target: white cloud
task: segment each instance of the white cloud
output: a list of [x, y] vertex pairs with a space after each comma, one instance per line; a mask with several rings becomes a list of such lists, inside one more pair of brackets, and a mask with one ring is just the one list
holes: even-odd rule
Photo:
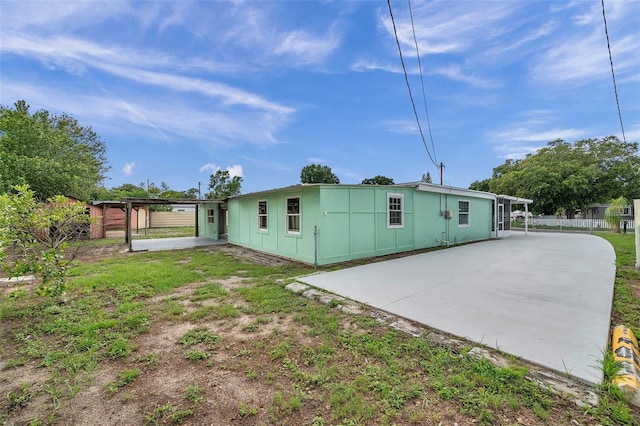
[[[394, 64], [390, 63], [379, 63], [374, 60], [359, 59], [350, 66], [350, 70], [355, 72], [374, 71], [379, 70], [394, 73], [402, 73], [403, 69], [399, 63]], [[419, 70], [416, 66], [414, 69], [409, 69], [406, 71], [410, 74], [417, 74]]]
[[278, 44], [274, 47], [273, 53], [277, 55], [291, 56], [294, 62], [301, 64], [315, 64], [321, 62], [336, 49], [339, 44], [339, 39], [332, 34], [321, 37], [315, 37], [305, 31], [300, 30], [296, 30], [284, 35], [283, 35]]
[[58, 30], [63, 29], [67, 30], [86, 27], [100, 21], [128, 14], [131, 10], [127, 2], [118, 1], [108, 2], [93, 2], [77, 1], [73, 2], [31, 1], [27, 2], [17, 1], [2, 1], [2, 28], [8, 32], [37, 30], [42, 31]]
[[463, 70], [461, 66], [457, 64], [452, 64], [446, 67], [435, 69], [432, 74], [442, 75], [452, 80], [466, 83], [473, 87], [482, 88], [492, 88], [498, 85], [487, 78], [478, 77], [469, 73], [465, 70]]
[[220, 170], [220, 167], [217, 166], [213, 163], [206, 163], [199, 168], [199, 172], [201, 172], [210, 171], [214, 173], [218, 170]]
[[380, 123], [387, 131], [395, 133], [406, 134], [419, 134], [419, 130], [417, 124], [415, 120], [391, 120]]
[[[532, 68], [532, 75], [539, 80], [554, 83], [582, 85], [592, 84], [594, 79], [603, 80], [610, 77], [611, 72], [600, 2], [589, 6], [588, 11], [581, 7], [578, 14], [573, 16], [575, 26], [568, 28], [559, 28], [554, 37], [550, 38], [541, 54], [536, 59], [537, 65]], [[638, 2], [610, 2], [607, 6], [607, 18], [612, 55], [617, 79], [621, 82], [637, 79], [637, 70], [640, 66], [640, 57], [637, 53], [640, 49], [640, 37], [638, 37]]]
[[220, 42], [226, 45], [234, 46], [245, 56], [251, 57], [253, 61], [263, 65], [284, 65], [295, 67], [321, 64], [340, 46], [342, 40], [337, 30], [337, 21], [330, 22], [322, 28], [322, 20], [316, 20], [308, 22], [303, 21], [290, 23], [281, 20], [281, 6], [276, 3], [263, 2], [259, 3], [245, 2], [237, 2], [232, 11], [227, 11], [225, 22], [220, 22], [220, 26], [225, 30], [218, 33], [225, 35]]
[[499, 153], [502, 158], [513, 159], [519, 159], [523, 158], [528, 154], [534, 153], [539, 149], [545, 146], [549, 142], [558, 139], [562, 139], [566, 141], [572, 141], [588, 136], [589, 132], [587, 129], [561, 128], [539, 131], [528, 127], [515, 127], [507, 130], [489, 133], [487, 138], [493, 146], [493, 149]]
[[225, 169], [230, 173], [228, 174], [232, 177], [238, 176], [239, 177], [243, 177], [243, 166], [241, 165], [231, 165], [233, 166], [229, 166]]
[[123, 174], [127, 176], [129, 176], [133, 174], [134, 170], [135, 162], [129, 162], [125, 164], [125, 165], [122, 169]]
[[87, 67], [95, 68], [109, 73], [115, 76], [136, 82], [184, 92], [193, 92], [218, 100], [226, 105], [237, 105], [286, 115], [294, 112], [292, 108], [270, 102], [255, 94], [217, 82], [157, 71], [149, 71], [138, 66], [143, 63], [145, 68], [168, 66], [182, 62], [176, 58], [171, 58], [164, 55], [148, 55], [129, 49], [121, 49], [117, 47], [107, 47], [88, 41], [66, 37], [50, 38], [38, 38], [26, 36], [3, 37], [2, 51], [34, 57], [45, 63], [54, 64], [61, 67], [74, 74], [83, 74]]
[[[225, 168], [225, 170], [230, 173], [228, 174], [232, 177], [238, 176], [239, 177], [243, 177], [243, 165], [232, 165]], [[222, 169], [214, 163], [206, 163], [199, 168], [199, 172], [208, 172], [215, 173]]]
[[234, 144], [247, 143], [262, 146], [278, 143], [274, 135], [288, 121], [288, 116], [264, 111], [238, 108], [230, 109], [222, 105], [212, 105], [202, 108], [200, 102], [189, 103], [178, 98], [142, 97], [122, 99], [129, 94], [123, 93], [121, 98], [117, 93], [100, 92], [88, 93], [78, 92], [72, 97], [67, 96], [63, 87], [40, 86], [33, 83], [26, 84], [3, 76], [2, 85], [2, 100], [29, 99], [34, 108], [43, 108], [53, 112], [61, 111], [88, 122], [97, 130], [101, 129], [123, 134], [140, 134], [151, 140], [172, 141], [195, 140], [199, 143], [213, 147], [227, 147]]
[[490, 134], [492, 138], [499, 140], [522, 142], [542, 142], [546, 143], [558, 139], [571, 140], [587, 136], [588, 132], [586, 129], [577, 129], [571, 128], [563, 129], [559, 128], [540, 131], [536, 131], [529, 128], [520, 127]]
[[[452, 53], [466, 51], [475, 46], [480, 42], [490, 40], [498, 35], [503, 22], [511, 20], [514, 13], [522, 6], [514, 2], [432, 2], [413, 7], [413, 27], [408, 11], [394, 6], [394, 17], [397, 30], [398, 38], [403, 46], [403, 53], [410, 57], [416, 55], [414, 37], [414, 28], [421, 55]], [[378, 16], [383, 28], [393, 37], [393, 26], [386, 10]]]
[[317, 157], [309, 157], [305, 160], [309, 163], [318, 164], [325, 164], [325, 160], [322, 159]]

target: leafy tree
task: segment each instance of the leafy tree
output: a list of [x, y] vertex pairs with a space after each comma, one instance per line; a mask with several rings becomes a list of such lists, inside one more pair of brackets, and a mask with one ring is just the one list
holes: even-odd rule
[[490, 178], [479, 181], [475, 181], [470, 184], [469, 189], [479, 191], [490, 192], [490, 183], [491, 179], [488, 179]]
[[[109, 189], [102, 187], [93, 192], [93, 199], [98, 200], [105, 200], [116, 201], [125, 198], [174, 198], [178, 199], [185, 198], [198, 198], [189, 196], [185, 191], [178, 191], [170, 189], [167, 183], [162, 182], [159, 186], [153, 182], [148, 183], [143, 182], [138, 185], [128, 183]], [[191, 189], [196, 192], [197, 195], [197, 189]]]
[[9, 193], [14, 185], [28, 184], [38, 200], [43, 200], [58, 194], [63, 194], [87, 201], [91, 193], [103, 179], [108, 170], [105, 145], [90, 127], [83, 127], [72, 117], [64, 114], [59, 116], [51, 115], [47, 110], [40, 110], [30, 114], [28, 105], [22, 100], [15, 103], [14, 108], [0, 107], [0, 193]]
[[426, 172], [428, 173], [422, 175], [421, 182], [426, 183], [432, 183], [432, 180], [429, 172]]
[[393, 185], [394, 183], [393, 179], [384, 176], [378, 175], [372, 178], [367, 178], [362, 181], [361, 184], [378, 185]]
[[92, 221], [86, 213], [86, 206], [78, 202], [72, 202], [63, 196], [53, 196], [45, 202], [38, 202], [33, 191], [26, 185], [14, 187], [15, 192], [0, 195], [0, 258], [3, 270], [11, 276], [18, 276], [26, 274], [33, 274], [41, 279], [39, 290], [44, 295], [59, 296], [64, 290], [67, 266], [72, 261], [80, 246], [76, 245], [73, 250], [68, 252], [68, 240], [77, 239]]
[[185, 194], [185, 198], [192, 199], [198, 199], [200, 195], [199, 192], [200, 191], [196, 188], [190, 188], [184, 192]]
[[239, 176], [235, 176], [231, 178], [227, 170], [217, 170], [216, 173], [211, 175], [209, 186], [210, 192], [206, 194], [206, 199], [217, 199], [219, 200], [226, 199], [232, 196], [239, 195], [243, 178]]
[[605, 221], [614, 228], [615, 233], [620, 233], [620, 223], [622, 219], [622, 214], [624, 210], [628, 205], [628, 200], [622, 196], [615, 199], [610, 200], [604, 214]]
[[[147, 198], [163, 198], [162, 195], [164, 192], [171, 191], [168, 185], [163, 180], [159, 186], [153, 182], [147, 181], [146, 186]], [[140, 187], [145, 188], [145, 182], [140, 183]]]
[[578, 209], [583, 209], [590, 204], [603, 202], [622, 195], [628, 198], [640, 197], [640, 173], [634, 171], [640, 168], [640, 160], [637, 143], [623, 143], [613, 136], [600, 139], [586, 139], [571, 144], [560, 139], [550, 142], [543, 148], [521, 160], [509, 160], [494, 169], [492, 177], [486, 181], [474, 182], [472, 189], [483, 188], [488, 184], [490, 192], [506, 194], [534, 199], [533, 212], [551, 214], [560, 211], [565, 211], [569, 217]]
[[123, 198], [148, 198], [148, 193], [144, 187], [129, 183], [126, 183], [116, 187], [109, 189], [102, 187], [98, 188], [92, 195], [93, 200], [112, 201], [118, 201]]
[[598, 174], [598, 178], [595, 183], [594, 191], [601, 195], [597, 201], [602, 202], [622, 196], [628, 199], [640, 198], [640, 160], [638, 143], [623, 142], [613, 135], [600, 139], [587, 139], [576, 142], [575, 147], [584, 151], [586, 155], [590, 156]]
[[311, 164], [302, 168], [300, 177], [302, 183], [315, 183], [336, 184], [340, 183], [339, 179], [332, 171], [330, 167], [317, 164]]
[[184, 199], [189, 198], [184, 191], [180, 191], [172, 190], [169, 189], [161, 193], [159, 198], [170, 199]]

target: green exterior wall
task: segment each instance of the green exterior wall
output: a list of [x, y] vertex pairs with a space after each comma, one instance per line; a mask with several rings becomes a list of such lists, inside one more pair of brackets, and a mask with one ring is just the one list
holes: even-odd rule
[[[300, 186], [237, 197], [229, 200], [229, 242], [235, 244], [309, 263], [327, 264], [437, 246], [447, 243], [453, 244], [491, 238], [492, 208], [493, 200], [463, 195], [441, 194], [404, 186], [322, 185]], [[285, 219], [286, 197], [301, 196], [301, 231], [299, 235], [288, 235], [285, 231]], [[388, 193], [403, 194], [403, 227], [390, 229], [387, 224], [387, 197]], [[258, 231], [257, 202], [265, 199], [268, 204], [268, 231]], [[460, 199], [469, 202], [469, 227], [458, 227], [458, 208]], [[444, 210], [451, 211], [451, 219], [445, 219]]]
[[[314, 225], [318, 225], [320, 213], [319, 206], [320, 187], [316, 186], [301, 186], [280, 190], [248, 195], [230, 199], [228, 203], [229, 226], [228, 237], [229, 242], [235, 244], [308, 263], [314, 263]], [[301, 232], [297, 234], [286, 234], [286, 201], [287, 197], [300, 197]], [[258, 201], [267, 201], [267, 231], [258, 230], [258, 216], [257, 211]]]
[[[198, 206], [198, 231], [199, 235], [197, 236], [205, 237], [217, 240], [219, 239], [218, 225], [218, 221], [220, 216], [220, 209], [218, 203], [204, 203]], [[214, 223], [208, 223], [208, 209], [214, 209]]]

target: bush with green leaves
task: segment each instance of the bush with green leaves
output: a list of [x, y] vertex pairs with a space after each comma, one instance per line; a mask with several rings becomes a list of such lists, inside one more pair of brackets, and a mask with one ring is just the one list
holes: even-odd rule
[[28, 274], [32, 274], [40, 279], [39, 291], [44, 295], [58, 296], [63, 293], [68, 264], [75, 258], [79, 245], [74, 246], [72, 250], [68, 250], [70, 241], [78, 239], [91, 223], [91, 219], [86, 212], [86, 206], [82, 203], [70, 200], [63, 196], [50, 197], [46, 202], [37, 201], [33, 190], [27, 185], [13, 187], [13, 192], [0, 195], [0, 259], [4, 272], [12, 277]]

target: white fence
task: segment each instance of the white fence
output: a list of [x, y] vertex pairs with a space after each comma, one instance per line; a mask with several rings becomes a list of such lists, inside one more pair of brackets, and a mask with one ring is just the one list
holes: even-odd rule
[[[603, 219], [575, 219], [553, 218], [538, 218], [534, 217], [529, 219], [529, 225], [534, 227], [538, 225], [558, 227], [569, 228], [581, 228], [597, 230], [600, 229], [609, 229], [612, 227]], [[620, 229], [624, 229], [624, 222], [626, 222], [626, 230], [632, 230], [635, 228], [635, 224], [633, 220], [630, 219], [621, 221]]]

